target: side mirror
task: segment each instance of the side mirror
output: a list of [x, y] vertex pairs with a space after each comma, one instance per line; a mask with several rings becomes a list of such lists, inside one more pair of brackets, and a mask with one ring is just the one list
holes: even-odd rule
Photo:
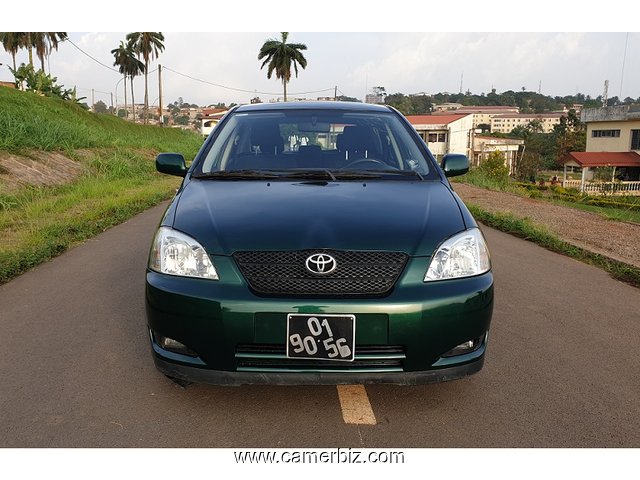
[[161, 153], [156, 158], [156, 170], [162, 173], [183, 177], [187, 174], [187, 167], [183, 155], [178, 153]]
[[441, 163], [441, 167], [444, 172], [446, 177], [452, 177], [461, 175], [466, 174], [469, 170], [469, 161], [467, 156], [462, 154], [446, 154], [442, 159]]

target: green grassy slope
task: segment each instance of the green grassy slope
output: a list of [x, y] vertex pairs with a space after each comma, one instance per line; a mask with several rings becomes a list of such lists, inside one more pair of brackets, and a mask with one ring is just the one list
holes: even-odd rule
[[156, 153], [163, 151], [182, 152], [188, 162], [194, 157], [202, 142], [200, 135], [175, 129], [136, 125], [108, 115], [93, 114], [76, 105], [56, 99], [37, 96], [31, 93], [0, 87], [0, 167], [3, 156], [16, 155], [30, 156], [33, 151], [59, 151], [82, 166], [83, 174], [68, 184], [52, 187], [16, 186], [14, 179], [0, 168], [0, 199], [0, 285], [28, 269], [61, 253], [73, 245], [89, 238], [172, 196], [180, 182], [178, 178], [155, 173], [154, 160]]
[[186, 157], [194, 157], [201, 140], [197, 135], [177, 129], [173, 129], [133, 124], [111, 115], [90, 113], [78, 105], [55, 98], [42, 97], [29, 92], [23, 92], [13, 89], [0, 87], [0, 150], [18, 152], [26, 149], [57, 150], [68, 151], [87, 148], [109, 148], [128, 147], [166, 151], [176, 147], [182, 147]]

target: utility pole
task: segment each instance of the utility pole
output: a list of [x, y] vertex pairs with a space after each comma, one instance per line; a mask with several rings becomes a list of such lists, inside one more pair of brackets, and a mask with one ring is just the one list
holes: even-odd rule
[[159, 90], [159, 126], [163, 126], [163, 111], [162, 92], [162, 79], [161, 75], [162, 69], [161, 65], [159, 64], [158, 68]]

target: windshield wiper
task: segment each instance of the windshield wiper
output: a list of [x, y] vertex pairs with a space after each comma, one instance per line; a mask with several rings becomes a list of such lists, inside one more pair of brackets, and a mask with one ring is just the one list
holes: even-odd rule
[[275, 172], [259, 170], [230, 170], [228, 171], [215, 171], [206, 173], [202, 173], [193, 175], [193, 178], [202, 179], [228, 179], [232, 180], [237, 179], [268, 179], [279, 178], [282, 176]]
[[332, 173], [339, 179], [370, 179], [381, 178], [379, 171], [369, 170], [333, 170]]
[[280, 174], [280, 176], [288, 178], [293, 178], [318, 179], [326, 179], [328, 178], [332, 181], [336, 181], [336, 177], [334, 175], [330, 170], [326, 169], [319, 170], [291, 170], [273, 171]]
[[409, 176], [418, 177], [422, 182], [424, 179], [423, 175], [419, 172], [414, 170], [407, 170], [387, 169], [382, 170], [364, 170], [367, 172], [376, 173], [380, 175], [392, 175]]

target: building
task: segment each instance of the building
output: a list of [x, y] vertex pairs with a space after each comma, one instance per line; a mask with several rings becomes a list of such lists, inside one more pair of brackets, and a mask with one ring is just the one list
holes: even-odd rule
[[514, 128], [527, 126], [531, 121], [541, 121], [542, 133], [548, 133], [552, 132], [554, 126], [560, 124], [560, 119], [566, 114], [562, 113], [546, 113], [542, 114], [510, 114], [496, 115], [491, 118], [491, 133], [510, 133]]
[[384, 95], [380, 94], [372, 93], [374, 94], [366, 94], [365, 99], [365, 103], [372, 104], [384, 104]]
[[473, 115], [469, 114], [452, 114], [448, 115], [408, 115], [406, 117], [426, 143], [433, 154], [439, 161], [445, 154], [452, 153], [459, 153], [464, 154], [471, 158], [473, 153], [472, 145], [473, 129]]
[[473, 137], [473, 155], [470, 159], [472, 165], [477, 167], [487, 158], [490, 153], [498, 151], [504, 155], [506, 164], [509, 168], [509, 174], [513, 174], [516, 169], [518, 156], [522, 154], [522, 150], [524, 147], [524, 140], [522, 139], [493, 137], [489, 136], [476, 136]]
[[586, 152], [640, 152], [640, 105], [623, 105], [621, 106], [587, 109], [581, 113], [581, 121], [586, 124], [587, 130]]
[[442, 110], [434, 112], [434, 114], [449, 114], [453, 113], [460, 114], [473, 114], [473, 129], [479, 128], [480, 125], [485, 125], [490, 126], [492, 118], [499, 115], [514, 114], [518, 114], [519, 110], [518, 106], [462, 106], [453, 112], [449, 111], [442, 111]]
[[[619, 194], [640, 195], [640, 105], [623, 105], [618, 106], [588, 109], [581, 112], [581, 121], [586, 124], [587, 133], [586, 152], [570, 152], [563, 160], [565, 169], [564, 180], [564, 185], [578, 188], [582, 191], [593, 193], [611, 192]], [[605, 168], [610, 169], [611, 181], [590, 182], [594, 179], [594, 174], [597, 168]], [[580, 181], [572, 181], [567, 178], [567, 171], [569, 167], [578, 167], [582, 173]]]
[[201, 134], [205, 137], [207, 137], [215, 127], [220, 120], [229, 110], [225, 108], [216, 108], [210, 109], [204, 108], [202, 111]]
[[434, 112], [447, 112], [448, 114], [455, 113], [457, 113], [452, 111], [456, 111], [459, 109], [463, 107], [463, 105], [459, 103], [445, 103], [441, 104], [433, 105]]

